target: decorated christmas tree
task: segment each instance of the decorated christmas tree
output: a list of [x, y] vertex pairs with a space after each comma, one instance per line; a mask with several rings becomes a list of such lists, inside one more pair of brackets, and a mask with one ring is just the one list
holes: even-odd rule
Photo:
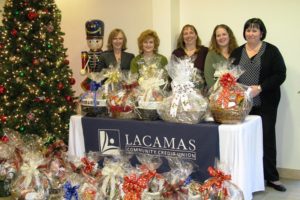
[[67, 140], [69, 119], [75, 110], [74, 93], [71, 86], [75, 83], [66, 53], [66, 49], [63, 45], [63, 33], [60, 28], [61, 14], [54, 1], [55, 0], [6, 0], [3, 10], [3, 25], [1, 33], [0, 47], [0, 128], [7, 127], [18, 131], [22, 134], [35, 134], [39, 135], [52, 134], [65, 140]]

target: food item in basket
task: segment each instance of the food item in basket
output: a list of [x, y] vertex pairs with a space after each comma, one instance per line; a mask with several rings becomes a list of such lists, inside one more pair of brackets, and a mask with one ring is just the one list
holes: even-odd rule
[[252, 101], [250, 96], [245, 87], [240, 84], [236, 83], [236, 78], [230, 73], [226, 73], [222, 75], [217, 83], [219, 85], [215, 91], [211, 94], [209, 106], [213, 117], [216, 122], [220, 123], [231, 124], [238, 123], [243, 121], [250, 111], [252, 106]]

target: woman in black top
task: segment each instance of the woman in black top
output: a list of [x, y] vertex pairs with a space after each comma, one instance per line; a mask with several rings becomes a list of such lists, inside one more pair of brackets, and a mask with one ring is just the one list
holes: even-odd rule
[[279, 182], [279, 175], [276, 166], [276, 144], [275, 127], [278, 107], [280, 99], [280, 85], [286, 80], [286, 68], [284, 60], [280, 52], [277, 47], [269, 43], [262, 41], [265, 39], [267, 31], [263, 22], [257, 18], [252, 18], [247, 21], [244, 26], [243, 37], [248, 42], [234, 50], [231, 54], [231, 57], [235, 59], [233, 64], [239, 65], [245, 68], [245, 72], [240, 77], [238, 81], [243, 84], [247, 85], [251, 87], [251, 94], [253, 98], [253, 108], [249, 114], [260, 115], [262, 119], [263, 131], [263, 147], [264, 153], [263, 157], [264, 169], [264, 177], [267, 182], [267, 185], [279, 191], [286, 191], [286, 188]]
[[129, 70], [130, 68], [130, 63], [133, 58], [134, 58], [134, 54], [126, 52], [125, 51], [127, 48], [127, 39], [125, 33], [120, 29], [113, 29], [109, 35], [107, 45], [107, 51], [104, 52], [100, 55], [103, 57], [106, 67], [109, 67], [110, 65], [115, 66], [119, 65], [122, 71], [123, 70]]

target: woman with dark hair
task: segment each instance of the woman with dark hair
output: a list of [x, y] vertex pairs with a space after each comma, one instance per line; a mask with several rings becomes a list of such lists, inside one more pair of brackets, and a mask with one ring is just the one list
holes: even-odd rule
[[119, 65], [122, 71], [123, 70], [129, 70], [130, 68], [130, 63], [133, 58], [134, 58], [134, 54], [126, 52], [125, 51], [127, 48], [127, 39], [125, 34], [123, 30], [117, 28], [117, 29], [112, 30], [110, 34], [109, 35], [107, 45], [107, 51], [104, 52], [100, 55], [103, 57], [106, 67], [110, 65], [115, 66]]
[[278, 107], [281, 95], [280, 90], [280, 85], [286, 80], [286, 68], [284, 60], [280, 52], [276, 46], [264, 41], [267, 31], [265, 26], [262, 20], [258, 18], [254, 18], [247, 20], [244, 26], [243, 35], [246, 43], [236, 49], [232, 52], [231, 57], [235, 59], [233, 64], [242, 66], [246, 70], [239, 78], [238, 82], [250, 86], [251, 90], [251, 95], [253, 98], [253, 107], [250, 114], [256, 115], [260, 115], [262, 119], [263, 131], [263, 149], [264, 153], [263, 157], [264, 169], [264, 177], [268, 186], [273, 188], [276, 190], [284, 192], [286, 189], [279, 180], [279, 175], [276, 166], [276, 142], [275, 127]]
[[238, 47], [235, 36], [234, 35], [232, 31], [228, 26], [224, 24], [220, 24], [215, 27], [212, 34], [209, 49], [209, 51], [206, 57], [204, 71], [205, 79], [208, 86], [208, 88], [212, 87], [216, 80], [214, 76], [215, 70], [214, 65], [223, 61], [227, 61], [231, 53], [234, 49]]
[[198, 69], [199, 69], [201, 76], [203, 79], [204, 83], [202, 90], [205, 91], [206, 85], [204, 75], [204, 65], [206, 56], [208, 52], [208, 48], [204, 46], [201, 44], [201, 40], [198, 35], [198, 33], [196, 29], [193, 25], [187, 24], [182, 28], [182, 29], [177, 41], [177, 49], [175, 49], [172, 53], [172, 55], [181, 58], [191, 57], [194, 61], [194, 67]]

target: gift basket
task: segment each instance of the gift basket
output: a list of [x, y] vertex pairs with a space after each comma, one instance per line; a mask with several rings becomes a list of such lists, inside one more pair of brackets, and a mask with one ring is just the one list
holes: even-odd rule
[[187, 160], [185, 160], [178, 158], [167, 157], [169, 165], [171, 169], [169, 172], [163, 174], [165, 178], [165, 180], [162, 192], [163, 198], [165, 200], [169, 200], [178, 199], [187, 200], [188, 198], [188, 183], [190, 180], [190, 174], [193, 172], [194, 168], [194, 164]]
[[244, 200], [244, 197], [242, 191], [236, 185], [231, 182], [230, 183], [231, 177], [231, 176], [227, 174], [226, 174], [221, 170], [216, 168], [210, 167], [209, 166], [208, 171], [211, 176], [211, 178], [210, 178], [203, 183], [198, 189], [200, 193], [201, 199], [206, 200], [212, 199], [233, 200]]
[[142, 199], [145, 200], [163, 200], [162, 192], [164, 183], [164, 177], [160, 174], [155, 171], [161, 166], [162, 162], [161, 158], [156, 156], [145, 154], [137, 154], [136, 156], [137, 158], [141, 164], [137, 167], [139, 171], [141, 179], [145, 181], [146, 183], [146, 187], [144, 191], [143, 189], [142, 195]]
[[117, 91], [112, 91], [108, 96], [108, 105], [109, 109], [110, 117], [114, 118], [123, 119], [131, 119], [135, 118], [134, 107], [135, 109], [135, 103], [137, 95], [137, 88], [138, 84], [137, 79], [137, 74], [132, 74], [129, 72], [123, 72], [121, 78], [121, 88]]
[[203, 120], [205, 116], [207, 109], [208, 104], [206, 99], [202, 95], [200, 91], [195, 87], [195, 80], [199, 80], [199, 76], [198, 69], [194, 67], [192, 59], [188, 58], [180, 59], [174, 56], [173, 55], [167, 69], [169, 75], [172, 79], [171, 85], [172, 89], [171, 95], [164, 99], [162, 103], [158, 106], [158, 113], [161, 118], [166, 121], [181, 123], [196, 124]]
[[121, 156], [113, 155], [115, 156], [108, 156], [104, 158], [103, 166], [102, 171], [102, 175], [99, 186], [100, 194], [101, 199], [105, 199], [118, 200], [122, 199], [121, 186], [123, 182], [123, 178], [128, 170], [130, 170], [131, 166], [127, 159], [125, 157]]
[[24, 160], [22, 165], [18, 176], [14, 182], [12, 184], [11, 194], [14, 199], [30, 199], [41, 200], [46, 199], [48, 198], [49, 182], [47, 178], [40, 170], [40, 166], [42, 166], [45, 162], [41, 153], [39, 152], [35, 152], [29, 151], [23, 154], [23, 156]]
[[217, 81], [213, 87], [213, 91], [209, 97], [209, 105], [211, 113], [215, 121], [219, 123], [232, 124], [242, 122], [249, 113], [252, 107], [252, 99], [249, 92], [250, 88], [247, 89], [246, 86], [242, 85], [236, 82], [238, 78], [244, 71], [238, 66], [233, 66], [228, 62], [223, 62], [216, 66], [216, 70], [215, 75], [219, 77]]
[[90, 83], [90, 90], [81, 95], [80, 100], [81, 109], [82, 113], [88, 116], [97, 116], [101, 117], [104, 116], [108, 116], [108, 112], [106, 102], [106, 94], [104, 90], [103, 84], [106, 78], [105, 75], [106, 71], [102, 70], [101, 72], [93, 72], [89, 74], [92, 81]]
[[16, 168], [11, 161], [13, 159], [14, 155], [14, 149], [9, 143], [9, 138], [6, 136], [2, 136], [0, 142], [0, 197], [5, 197], [10, 196], [10, 184], [13, 179], [15, 176], [17, 170]]
[[140, 76], [138, 81], [139, 83], [140, 95], [138, 98], [137, 102], [137, 106], [135, 109], [136, 115], [137, 113], [137, 118], [143, 120], [154, 120], [158, 119], [157, 107], [162, 101], [164, 96], [164, 92], [163, 91], [168, 82], [167, 83], [166, 73], [164, 69], [160, 68], [153, 64], [154, 65], [146, 66], [142, 66], [140, 70], [139, 71]]

